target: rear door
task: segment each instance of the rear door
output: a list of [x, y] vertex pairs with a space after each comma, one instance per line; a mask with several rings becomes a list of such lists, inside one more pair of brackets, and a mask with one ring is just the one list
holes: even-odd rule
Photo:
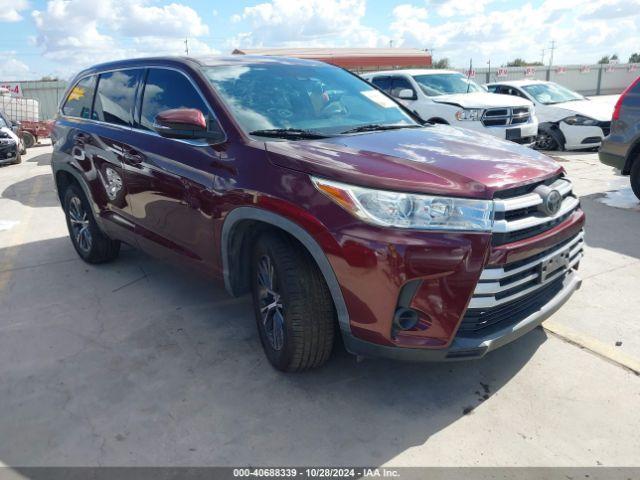
[[112, 221], [117, 229], [133, 234], [134, 225], [131, 221], [131, 211], [126, 194], [124, 163], [125, 156], [130, 148], [129, 143], [132, 137], [133, 113], [136, 95], [144, 70], [140, 69], [127, 69], [101, 73], [99, 76], [91, 116], [93, 121], [89, 131], [80, 135], [79, 142], [84, 144], [84, 149], [91, 159], [96, 176], [102, 187], [105, 203], [104, 217]]
[[135, 120], [136, 138], [125, 158], [125, 176], [128, 199], [140, 246], [154, 255], [170, 259], [176, 255], [188, 258], [203, 266], [214, 262], [214, 246], [212, 215], [219, 197], [214, 193], [220, 154], [204, 140], [184, 140], [165, 138], [156, 133], [153, 127], [156, 115], [164, 110], [179, 108], [195, 108], [201, 111], [207, 119], [210, 129], [220, 128], [212, 110], [186, 72], [160, 67], [150, 67], [147, 71], [144, 87], [141, 92]]
[[[110, 236], [127, 241], [133, 241], [133, 228], [127, 228], [124, 219], [127, 206], [122, 194], [123, 187], [122, 178], [122, 167], [117, 138], [123, 136], [130, 127], [130, 122], [123, 125], [110, 125], [96, 120], [101, 117], [93, 109], [99, 75], [93, 74], [82, 78], [72, 87], [60, 111], [60, 116], [56, 122], [54, 136], [58, 145], [53, 154], [65, 157], [63, 163], [69, 164], [82, 175], [85, 184], [89, 190], [89, 199], [98, 213], [97, 220]], [[105, 88], [104, 83], [102, 89], [103, 95]], [[95, 105], [99, 108], [101, 101]]]

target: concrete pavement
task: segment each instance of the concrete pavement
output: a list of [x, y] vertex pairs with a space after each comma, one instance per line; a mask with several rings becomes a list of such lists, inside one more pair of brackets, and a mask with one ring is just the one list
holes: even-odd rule
[[[378, 465], [593, 466], [600, 465], [637, 466], [640, 449], [640, 377], [598, 355], [539, 329], [479, 361], [450, 364], [404, 364], [378, 360], [357, 361], [338, 349], [326, 368], [300, 375], [284, 375], [272, 370], [261, 351], [248, 298], [232, 299], [205, 278], [169, 266], [128, 248], [115, 263], [93, 267], [80, 262], [71, 245], [53, 187], [48, 161], [49, 147], [31, 148], [23, 164], [0, 169], [0, 462], [13, 466], [62, 465]], [[605, 191], [625, 186], [591, 154], [566, 154], [559, 157], [573, 178], [588, 216], [587, 251], [581, 266], [584, 286], [550, 321], [578, 332], [589, 341], [616, 348], [635, 359], [640, 359], [638, 274], [640, 214], [632, 208], [622, 209], [599, 202]]]

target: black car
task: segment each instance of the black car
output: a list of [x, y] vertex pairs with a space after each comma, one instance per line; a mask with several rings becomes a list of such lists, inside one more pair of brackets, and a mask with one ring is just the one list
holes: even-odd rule
[[612, 119], [610, 135], [603, 140], [599, 153], [600, 162], [620, 169], [623, 175], [630, 175], [632, 191], [640, 200], [640, 76], [622, 93], [616, 104]]
[[17, 140], [17, 136], [12, 133], [12, 122], [5, 120], [4, 115], [0, 115], [0, 165], [6, 164], [19, 163], [22, 161], [19, 140]]

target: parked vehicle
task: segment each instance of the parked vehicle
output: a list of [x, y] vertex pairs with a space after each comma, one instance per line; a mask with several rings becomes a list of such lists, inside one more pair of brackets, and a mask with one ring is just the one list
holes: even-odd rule
[[12, 130], [12, 125], [6, 122], [3, 115], [0, 115], [0, 165], [13, 163], [17, 164], [21, 163], [20, 141], [17, 135]]
[[231, 57], [137, 59], [104, 64], [82, 71], [71, 83], [54, 126], [52, 169], [72, 242], [79, 256], [90, 264], [115, 260], [122, 241], [158, 256], [211, 273], [234, 295], [252, 292], [259, 337], [269, 360], [278, 370], [297, 371], [319, 366], [329, 358], [338, 331], [350, 353], [410, 360], [449, 360], [480, 357], [530, 331], [563, 304], [580, 284], [576, 271], [582, 255], [584, 214], [561, 165], [540, 153], [478, 132], [422, 123], [398, 102], [346, 70], [318, 62], [285, 58], [241, 56]]
[[538, 129], [538, 123], [532, 103], [528, 100], [490, 94], [472, 80], [458, 72], [446, 70], [415, 69], [407, 70], [379, 71], [361, 76], [388, 94], [394, 97], [423, 119], [431, 123], [447, 124], [490, 134], [499, 138], [513, 141], [521, 144], [530, 145], [534, 143]]
[[609, 105], [598, 102], [591, 101], [578, 93], [556, 83], [537, 80], [514, 80], [491, 83], [486, 86], [490, 92], [514, 96], [532, 101], [535, 106], [539, 122], [539, 131], [535, 147], [541, 150], [574, 150], [599, 147], [603, 138], [609, 134], [612, 109]]
[[26, 147], [25, 147], [21, 137], [21, 126], [20, 122], [16, 122], [11, 120], [1, 109], [0, 111], [0, 121], [15, 134], [19, 152], [22, 155], [26, 154]]
[[30, 148], [36, 144], [42, 138], [49, 137], [53, 123], [52, 121], [41, 121], [39, 118], [39, 104], [37, 100], [33, 99], [14, 96], [10, 91], [5, 88], [0, 88], [0, 109], [10, 121], [20, 126], [18, 134], [25, 148]]
[[609, 136], [605, 138], [599, 151], [599, 157], [601, 162], [619, 169], [623, 175], [630, 175], [631, 186], [635, 195], [640, 199], [640, 77], [638, 77], [620, 96], [615, 106], [612, 117], [611, 130]]

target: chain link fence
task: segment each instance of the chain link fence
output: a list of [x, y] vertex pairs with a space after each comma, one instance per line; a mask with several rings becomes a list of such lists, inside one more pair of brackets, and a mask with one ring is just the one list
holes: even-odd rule
[[[477, 83], [485, 83], [514, 80], [532, 79], [552, 81], [585, 95], [596, 95], [619, 94], [640, 75], [640, 64], [599, 64], [595, 65], [560, 65], [549, 68], [544, 66], [524, 67], [480, 68], [471, 70], [471, 76]], [[459, 69], [465, 75], [469, 74], [469, 69]]]

